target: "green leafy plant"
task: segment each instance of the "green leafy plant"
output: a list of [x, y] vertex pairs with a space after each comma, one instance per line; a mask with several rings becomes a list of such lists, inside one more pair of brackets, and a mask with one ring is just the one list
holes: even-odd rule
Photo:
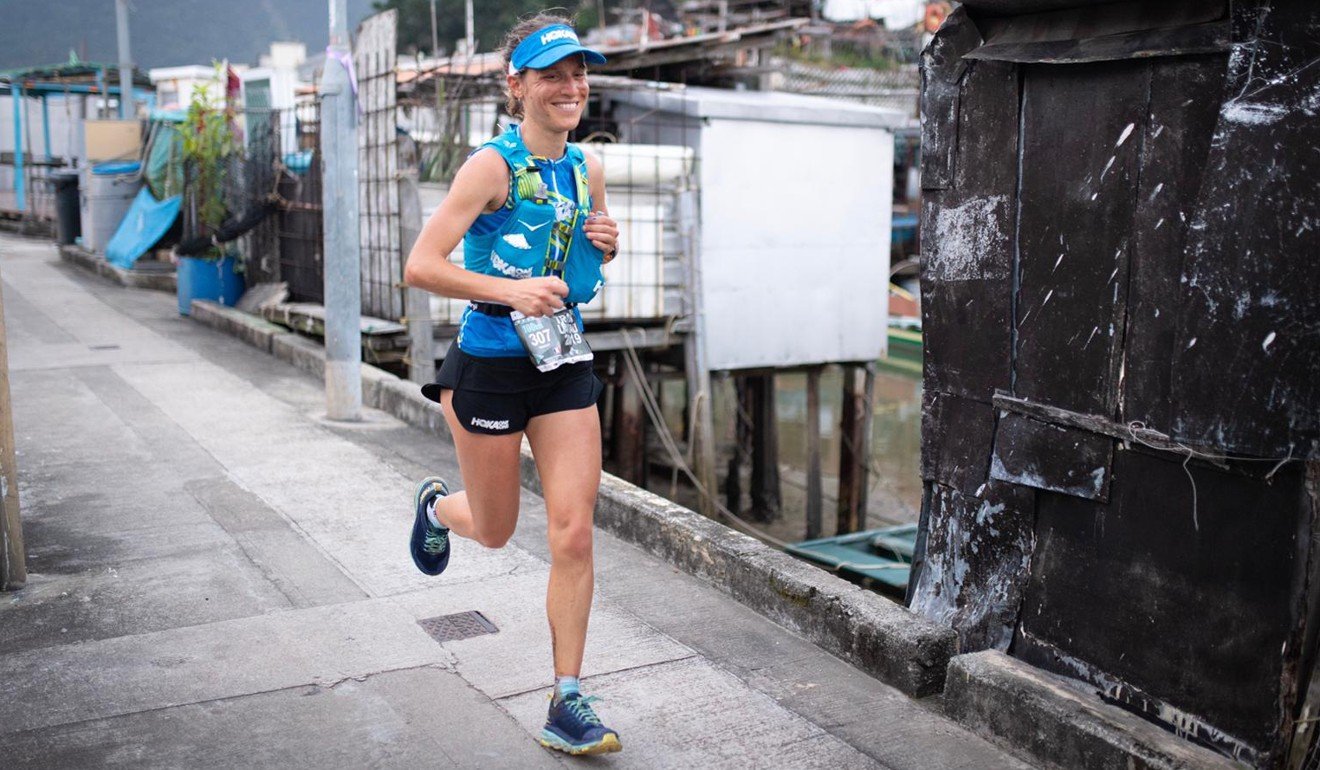
[[[221, 104], [217, 104], [206, 85], [199, 85], [194, 88], [181, 132], [183, 154], [189, 173], [189, 190], [197, 207], [199, 228], [202, 232], [213, 231], [223, 223], [227, 213], [227, 206], [223, 195], [230, 157], [240, 152], [241, 144], [233, 129], [232, 114]], [[222, 64], [216, 64], [217, 78], [221, 83], [226, 82]], [[214, 250], [209, 256], [220, 257], [219, 250]]]

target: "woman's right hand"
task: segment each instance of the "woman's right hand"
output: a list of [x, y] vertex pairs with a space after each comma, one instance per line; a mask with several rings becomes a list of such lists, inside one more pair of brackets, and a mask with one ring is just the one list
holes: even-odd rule
[[548, 276], [542, 277], [507, 280], [510, 285], [507, 289], [506, 304], [526, 316], [535, 317], [550, 315], [564, 307], [563, 299], [568, 293], [568, 285], [558, 277]]

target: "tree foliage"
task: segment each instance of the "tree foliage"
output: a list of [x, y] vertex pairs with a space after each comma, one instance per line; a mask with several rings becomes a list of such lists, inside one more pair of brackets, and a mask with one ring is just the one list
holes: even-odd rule
[[[493, 51], [498, 47], [505, 33], [523, 16], [546, 10], [558, 10], [570, 16], [578, 14], [580, 23], [595, 24], [597, 4], [595, 0], [563, 0], [563, 5], [558, 7], [547, 4], [546, 0], [474, 0], [474, 33], [478, 51]], [[398, 10], [398, 50], [402, 53], [430, 53], [432, 48], [431, 21], [431, 0], [374, 0], [373, 7], [377, 12], [393, 8]], [[436, 26], [439, 48], [442, 53], [454, 52], [456, 42], [465, 36], [465, 0], [436, 0]]]
[[[213, 99], [207, 86], [199, 85], [194, 88], [182, 128], [182, 150], [185, 161], [190, 167], [193, 198], [197, 202], [200, 225], [209, 233], [221, 225], [228, 211], [223, 196], [230, 157], [241, 152], [241, 144], [232, 126], [233, 114], [226, 104]], [[224, 65], [216, 63], [216, 81], [226, 83]]]

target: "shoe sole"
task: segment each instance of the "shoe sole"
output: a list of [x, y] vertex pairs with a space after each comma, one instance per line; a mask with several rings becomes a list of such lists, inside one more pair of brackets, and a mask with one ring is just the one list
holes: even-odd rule
[[569, 743], [553, 733], [544, 730], [538, 740], [541, 746], [576, 756], [593, 755], [618, 752], [623, 749], [617, 736], [613, 733], [608, 733], [600, 740], [594, 743], [578, 746]]
[[[437, 483], [441, 486], [442, 494], [448, 494], [446, 481], [439, 477], [427, 477], [419, 483], [414, 494], [414, 504], [415, 518], [413, 528], [414, 538], [419, 526], [424, 526], [418, 517], [426, 516], [420, 509], [424, 493], [430, 489]], [[448, 561], [447, 556], [442, 561], [442, 565], [438, 571], [431, 572], [418, 563], [416, 556], [412, 556], [415, 567], [424, 574], [435, 576], [441, 574], [447, 567]]]

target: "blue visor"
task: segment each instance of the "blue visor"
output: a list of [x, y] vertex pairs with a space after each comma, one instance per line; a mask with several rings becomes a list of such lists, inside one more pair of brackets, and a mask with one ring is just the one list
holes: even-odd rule
[[583, 54], [587, 62], [594, 64], [604, 64], [607, 59], [603, 55], [582, 45], [575, 31], [567, 25], [558, 24], [545, 27], [531, 34], [516, 47], [511, 57], [510, 65], [511, 75], [526, 69], [543, 69], [549, 67], [566, 57], [577, 54]]

